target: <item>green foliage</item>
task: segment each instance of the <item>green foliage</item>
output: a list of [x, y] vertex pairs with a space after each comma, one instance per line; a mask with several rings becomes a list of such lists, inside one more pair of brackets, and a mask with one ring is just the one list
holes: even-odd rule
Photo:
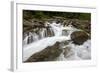
[[91, 14], [89, 13], [80, 13], [79, 19], [83, 19], [84, 21], [84, 19], [89, 20], [91, 20]]
[[37, 19], [43, 19], [50, 18], [54, 17], [54, 16], [67, 18], [72, 19], [78, 19], [87, 20], [91, 20], [91, 14], [89, 13], [82, 13], [68, 12], [59, 12], [45, 11], [35, 11], [27, 10], [23, 10], [23, 18], [26, 19], [36, 18]]
[[34, 18], [33, 17], [33, 13], [32, 15], [33, 11], [27, 10], [23, 10], [23, 18], [27, 20], [28, 19]]
[[40, 11], [39, 12], [35, 12], [35, 15], [34, 13], [33, 17], [38, 19], [42, 19], [46, 17], [46, 15], [44, 15], [44, 13]]

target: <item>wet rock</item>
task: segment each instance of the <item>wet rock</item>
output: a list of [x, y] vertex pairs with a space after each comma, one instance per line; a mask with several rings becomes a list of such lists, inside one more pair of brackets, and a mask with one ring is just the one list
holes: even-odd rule
[[69, 32], [68, 34], [68, 30], [62, 30], [62, 35], [64, 36], [68, 36]]
[[71, 26], [72, 25], [76, 28], [81, 29], [90, 34], [91, 32], [91, 25], [90, 21], [86, 20], [82, 20], [74, 19], [73, 18], [72, 22]]
[[33, 62], [46, 61], [52, 61], [59, 56], [62, 52], [61, 48], [60, 50], [59, 48], [59, 44], [61, 43], [57, 42], [52, 46], [49, 46], [43, 50], [34, 54], [30, 57], [29, 56], [29, 60], [28, 58], [25, 62]]
[[71, 38], [73, 42], [74, 43], [78, 45], [80, 45], [84, 43], [86, 41], [88, 41], [86, 40], [90, 37], [87, 35], [88, 34], [82, 31], [76, 31], [71, 34]]
[[66, 47], [69, 43], [71, 41], [62, 41], [60, 44], [60, 48], [62, 48], [62, 49]]
[[64, 19], [62, 25], [65, 26], [67, 26], [71, 24], [71, 20], [70, 19], [66, 19], [65, 21]]
[[32, 27], [33, 25], [30, 21], [26, 20], [23, 20], [23, 27]]
[[46, 28], [44, 23], [45, 23], [43, 20], [33, 19], [29, 20], [23, 20], [23, 24], [24, 30], [23, 28], [24, 32], [28, 32], [27, 31], [29, 32], [34, 30], [35, 29]]
[[72, 47], [67, 47], [63, 48], [63, 53], [65, 58], [66, 58], [70, 57], [73, 53], [72, 49], [70, 48]]

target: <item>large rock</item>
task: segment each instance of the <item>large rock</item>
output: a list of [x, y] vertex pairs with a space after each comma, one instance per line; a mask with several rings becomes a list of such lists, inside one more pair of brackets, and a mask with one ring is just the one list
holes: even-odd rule
[[80, 45], [84, 43], [89, 37], [90, 36], [86, 35], [88, 34], [82, 31], [76, 31], [71, 34], [71, 38], [73, 42], [74, 43]]
[[59, 49], [59, 44], [61, 43], [57, 42], [52, 46], [49, 46], [43, 50], [34, 54], [30, 57], [29, 56], [29, 60], [28, 58], [25, 62], [33, 62], [46, 61], [52, 61], [62, 53], [62, 51], [63, 50]]

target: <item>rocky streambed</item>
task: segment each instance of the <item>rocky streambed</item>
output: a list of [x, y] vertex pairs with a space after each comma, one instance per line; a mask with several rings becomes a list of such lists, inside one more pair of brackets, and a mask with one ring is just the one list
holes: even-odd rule
[[56, 18], [52, 18], [54, 19], [38, 20], [34, 19], [28, 20], [24, 20], [23, 25], [23, 62], [35, 62], [48, 61], [71, 60], [86, 60], [91, 59], [91, 26], [90, 21], [86, 20], [72, 19]]

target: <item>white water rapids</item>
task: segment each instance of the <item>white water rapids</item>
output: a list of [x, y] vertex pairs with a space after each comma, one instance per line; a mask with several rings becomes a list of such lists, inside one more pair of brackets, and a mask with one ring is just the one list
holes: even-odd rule
[[[31, 55], [44, 49], [49, 46], [50, 46], [54, 45], [57, 41], [60, 42], [64, 41], [71, 40], [71, 37], [70, 36], [72, 32], [76, 31], [80, 31], [81, 30], [77, 29], [70, 25], [65, 27], [63, 26], [59, 23], [58, 24], [54, 22], [52, 24], [48, 23], [45, 24], [49, 24], [50, 28], [51, 26], [50, 30], [52, 33], [50, 34], [54, 33], [54, 35], [50, 37], [49, 36], [45, 37], [48, 33], [45, 28], [41, 29], [39, 33], [40, 34], [32, 33], [30, 32], [28, 36], [26, 35], [23, 41], [23, 61], [27, 60]], [[62, 60], [60, 61], [65, 60], [79, 60], [90, 59], [91, 57], [91, 42], [92, 41], [88, 40], [87, 41], [82, 44], [84, 45], [76, 45], [71, 42], [67, 45], [65, 46], [70, 47], [70, 50], [66, 56], [65, 57], [63, 53], [56, 59], [57, 61]], [[29, 40], [29, 45], [28, 43]], [[68, 32], [65, 32], [66, 31]]]

